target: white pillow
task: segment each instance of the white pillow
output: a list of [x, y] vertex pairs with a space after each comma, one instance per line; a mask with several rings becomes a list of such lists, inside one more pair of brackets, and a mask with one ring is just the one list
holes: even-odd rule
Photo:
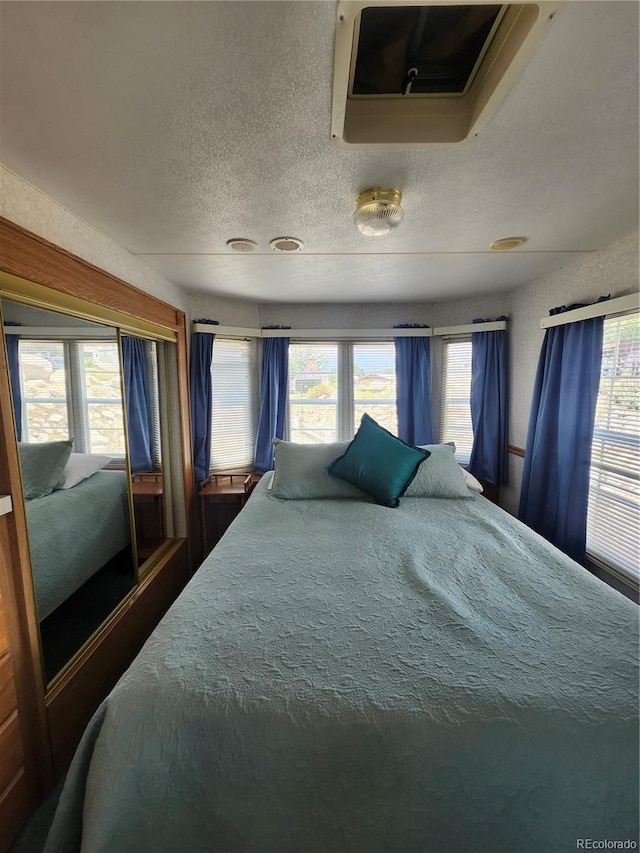
[[274, 472], [273, 470], [265, 473], [264, 477], [268, 480], [267, 490], [272, 490], [273, 486], [273, 480]]
[[93, 454], [71, 453], [70, 457], [55, 488], [58, 490], [69, 489], [91, 476], [111, 462], [111, 457], [103, 455]]
[[464, 475], [465, 481], [469, 489], [479, 494], [483, 493], [483, 487], [479, 481], [469, 472], [463, 468], [462, 470]]

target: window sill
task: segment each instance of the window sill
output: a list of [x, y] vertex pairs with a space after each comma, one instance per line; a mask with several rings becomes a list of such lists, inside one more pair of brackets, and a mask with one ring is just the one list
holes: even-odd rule
[[594, 575], [607, 584], [637, 604], [640, 604], [640, 592], [638, 584], [631, 579], [619, 572], [614, 567], [603, 564], [587, 554], [584, 563], [584, 567]]

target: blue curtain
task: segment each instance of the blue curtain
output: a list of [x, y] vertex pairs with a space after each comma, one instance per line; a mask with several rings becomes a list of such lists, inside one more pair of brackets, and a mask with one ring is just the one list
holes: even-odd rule
[[[20, 374], [19, 363], [19, 335], [11, 334], [5, 336], [6, 345], [8, 360], [8, 366], [11, 385], [11, 392], [15, 421], [17, 440], [21, 442], [22, 436], [22, 404]], [[4, 326], [16, 326], [21, 325], [20, 323], [6, 322]]]
[[[418, 445], [433, 443], [433, 436], [431, 416], [430, 385], [430, 343], [428, 337], [395, 337], [398, 432], [398, 437], [409, 444]], [[394, 328], [428, 328], [428, 326], [417, 324], [399, 324]]]
[[151, 398], [149, 386], [146, 342], [140, 338], [122, 335], [122, 348], [126, 412], [127, 416], [129, 460], [132, 473], [150, 472], [154, 470], [153, 453], [153, 438]]
[[[207, 477], [210, 469], [211, 445], [212, 384], [211, 375], [211, 365], [215, 333], [194, 332], [191, 337], [190, 360], [190, 393], [192, 436], [195, 474], [196, 482], [199, 482]], [[196, 323], [214, 326], [218, 325], [218, 321], [199, 319]]]
[[[523, 479], [519, 510], [519, 518], [575, 560], [583, 561], [585, 553], [590, 458], [601, 366], [604, 317], [600, 317], [549, 328], [546, 332], [539, 359], [533, 394], [525, 454]], [[549, 314], [555, 315], [582, 305], [554, 308]]]
[[[507, 405], [508, 369], [507, 334], [506, 330], [472, 332], [472, 374], [470, 400], [473, 431], [473, 444], [468, 469], [477, 478], [496, 485], [506, 484], [508, 480], [508, 409]], [[488, 322], [484, 320], [473, 320], [474, 323]], [[505, 321], [506, 316], [497, 318]]]
[[[262, 368], [260, 409], [254, 456], [254, 471], [261, 474], [274, 468], [274, 449], [272, 443], [274, 436], [283, 439], [288, 385], [288, 357], [289, 337], [275, 338], [263, 338]], [[289, 328], [276, 326], [264, 328]]]

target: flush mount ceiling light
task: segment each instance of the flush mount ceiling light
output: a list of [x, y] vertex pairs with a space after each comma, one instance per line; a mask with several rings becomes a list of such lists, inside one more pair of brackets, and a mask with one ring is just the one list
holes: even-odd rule
[[302, 251], [304, 245], [302, 241], [296, 238], [290, 237], [279, 237], [271, 241], [270, 245], [273, 251], [284, 253], [293, 253]]
[[510, 237], [508, 238], [503, 238], [493, 242], [490, 245], [490, 249], [494, 251], [509, 251], [517, 248], [523, 245], [528, 239], [524, 237]]
[[244, 253], [248, 253], [254, 251], [257, 247], [257, 243], [252, 240], [244, 238], [234, 238], [227, 241], [226, 246], [235, 252]]
[[399, 190], [387, 188], [373, 188], [360, 193], [356, 199], [356, 210], [353, 217], [354, 222], [364, 236], [385, 236], [400, 225], [404, 217], [404, 211], [401, 206], [402, 194]]

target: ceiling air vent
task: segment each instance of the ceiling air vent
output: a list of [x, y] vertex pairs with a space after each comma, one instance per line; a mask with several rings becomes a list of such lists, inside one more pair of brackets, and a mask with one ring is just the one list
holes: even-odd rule
[[419, 0], [406, 4], [383, 0], [340, 0], [337, 11], [332, 120], [332, 139], [339, 144], [419, 147], [423, 145], [461, 143], [479, 132], [513, 83], [545, 32], [560, 3], [552, 2], [500, 4], [484, 2], [430, 2]]

